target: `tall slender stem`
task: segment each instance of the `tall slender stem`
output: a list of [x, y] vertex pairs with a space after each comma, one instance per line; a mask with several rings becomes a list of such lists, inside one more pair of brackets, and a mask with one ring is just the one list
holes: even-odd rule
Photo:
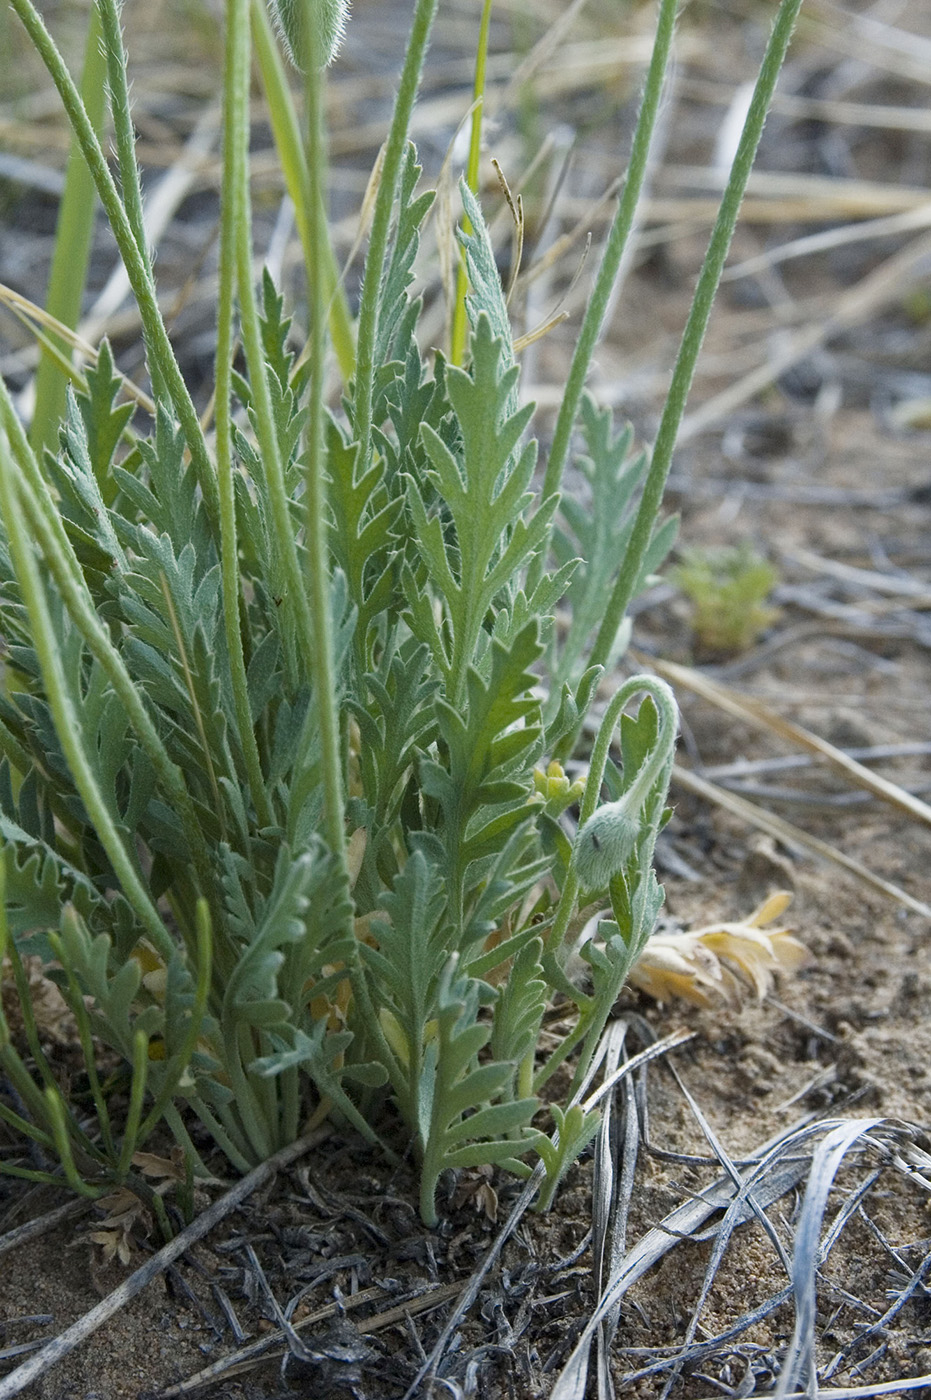
[[325, 261], [328, 242], [326, 216], [326, 153], [323, 126], [323, 71], [317, 54], [310, 54], [306, 72], [307, 154], [310, 194], [308, 213], [311, 251], [307, 271], [310, 324], [309, 412], [306, 439], [306, 525], [309, 596], [315, 639], [315, 696], [319, 719], [324, 800], [324, 825], [328, 844], [341, 862], [348, 889], [345, 842], [342, 762], [338, 710], [338, 681], [335, 669], [330, 596], [330, 578], [324, 438], [324, 392], [326, 337], [325, 303], [326, 299]]
[[308, 658], [314, 655], [315, 637], [305, 583], [300, 566], [291, 508], [269, 385], [253, 279], [253, 245], [248, 156], [249, 152], [249, 65], [250, 59], [249, 0], [229, 0], [227, 7], [228, 23], [235, 30], [234, 73], [227, 79], [230, 90], [228, 138], [235, 172], [236, 200], [236, 266], [242, 338], [247, 361], [255, 415], [255, 427], [267, 485], [271, 520], [286, 580], [287, 594], [282, 603], [291, 616], [299, 650]]
[[[281, 55], [273, 34], [265, 0], [251, 0], [251, 11], [253, 42], [268, 104], [269, 115], [287, 189], [294, 205], [297, 226], [306, 264], [311, 262], [312, 248], [309, 211], [311, 195], [306, 153], [303, 146], [298, 118]], [[329, 305], [328, 322], [333, 346], [344, 381], [348, 386], [355, 367], [354, 330], [330, 237], [327, 228], [324, 271], [325, 294]]]
[[127, 65], [120, 20], [120, 8], [118, 0], [96, 0], [103, 32], [111, 110], [113, 119], [123, 205], [139, 251], [151, 276], [151, 263], [146, 242], [141, 189], [127, 79]]
[[[273, 817], [267, 796], [251, 715], [240, 622], [240, 582], [233, 477], [231, 399], [236, 267], [236, 226], [239, 213], [239, 183], [237, 178], [236, 103], [243, 101], [238, 82], [242, 80], [242, 38], [237, 31], [243, 20], [239, 6], [229, 5], [225, 58], [223, 172], [219, 250], [219, 289], [216, 364], [216, 441], [223, 613], [235, 715], [253, 803], [260, 826], [272, 826]], [[244, 78], [248, 86], [248, 66]]]
[[[656, 37], [646, 78], [623, 192], [607, 241], [579, 334], [556, 423], [541, 495], [543, 501], [560, 488], [571, 436], [592, 357], [601, 332], [618, 272], [634, 223], [649, 163], [650, 148], [658, 114], [674, 31], [679, 0], [660, 0]], [[534, 564], [540, 578], [545, 561], [542, 551]]]
[[638, 512], [625, 556], [591, 653], [590, 664], [605, 664], [620, 625], [633, 596], [660, 507], [685, 406], [716, 293], [769, 108], [802, 0], [782, 0], [772, 29], [729, 178], [703, 265], [681, 342], [650, 463]]
[[140, 312], [147, 350], [153, 373], [161, 376], [182, 428], [211, 521], [215, 523], [218, 516], [218, 493], [214, 470], [197, 413], [174, 354], [159, 308], [154, 284], [136, 242], [135, 236], [88, 114], [64, 62], [31, 0], [10, 0], [11, 5], [23, 24], [55, 84], [90, 171], [119, 248]]
[[[477, 196], [479, 185], [481, 143], [484, 99], [492, 0], [484, 0], [478, 34], [473, 91], [473, 107], [466, 181], [470, 190]], [[450, 362], [459, 366], [464, 362], [467, 332], [466, 300], [468, 281], [464, 257], [460, 251], [457, 274], [450, 349]], [[462, 232], [469, 235], [472, 231], [471, 223], [467, 217], [462, 220]]]

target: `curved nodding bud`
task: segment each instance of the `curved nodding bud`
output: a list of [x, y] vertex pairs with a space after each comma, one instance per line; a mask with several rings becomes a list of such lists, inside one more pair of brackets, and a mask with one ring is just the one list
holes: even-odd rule
[[580, 829], [574, 845], [573, 858], [577, 874], [582, 888], [588, 890], [604, 889], [614, 875], [623, 868], [633, 851], [640, 833], [639, 808], [632, 811], [627, 795], [618, 801], [602, 805]]
[[330, 64], [336, 56], [343, 38], [349, 14], [349, 0], [268, 0], [268, 8], [289, 58], [299, 71], [305, 71], [308, 61], [322, 68]]
[[665, 682], [655, 677], [634, 676], [618, 691], [608, 708], [593, 752], [592, 769], [586, 787], [586, 794], [595, 794], [600, 787], [612, 732], [629, 698], [639, 690], [646, 691], [658, 709], [659, 727], [652, 749], [646, 754], [637, 773], [619, 801], [604, 804], [585, 819], [586, 801], [582, 809], [583, 821], [577, 834], [573, 850], [573, 866], [581, 886], [588, 890], [604, 889], [631, 857], [641, 832], [642, 811], [655, 785], [666, 775], [667, 782], [676, 736], [678, 711], [673, 693]]

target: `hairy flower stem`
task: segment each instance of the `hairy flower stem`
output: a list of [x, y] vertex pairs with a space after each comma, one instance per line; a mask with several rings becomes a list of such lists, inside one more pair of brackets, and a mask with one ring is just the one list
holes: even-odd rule
[[[671, 688], [659, 678], [644, 675], [632, 676], [616, 693], [607, 708], [593, 749], [589, 772], [581, 805], [578, 830], [581, 835], [588, 821], [595, 815], [614, 730], [626, 705], [637, 692], [645, 692], [655, 701], [659, 714], [659, 729], [654, 747], [625, 793], [625, 799], [633, 815], [640, 808], [667, 764], [676, 733], [678, 710]], [[546, 937], [546, 952], [554, 954], [562, 947], [582, 884], [577, 863], [574, 858], [566, 877], [553, 924]], [[609, 882], [605, 879], [602, 888]]]
[[802, 0], [782, 0], [766, 49], [738, 147], [700, 275], [681, 342], [631, 537], [590, 656], [590, 664], [605, 664], [634, 593], [665, 490], [677, 436], [720, 279], [769, 108]]
[[[571, 437], [589, 368], [601, 332], [623, 256], [633, 227], [649, 163], [651, 145], [658, 114], [674, 31], [679, 0], [661, 0], [655, 42], [646, 78], [623, 191], [584, 316], [556, 423], [540, 498], [544, 500], [560, 489]], [[530, 587], [542, 577], [546, 553], [541, 551], [531, 569]]]
[[308, 213], [311, 254], [307, 268], [310, 335], [309, 411], [306, 435], [306, 519], [309, 597], [315, 640], [316, 697], [321, 739], [321, 761], [324, 792], [324, 829], [328, 844], [340, 861], [348, 890], [349, 882], [346, 863], [342, 750], [331, 616], [329, 550], [324, 438], [324, 390], [326, 339], [326, 287], [325, 272], [328, 243], [326, 216], [326, 154], [323, 124], [323, 72], [319, 54], [311, 53], [306, 74], [307, 153], [310, 194]]
[[287, 585], [287, 594], [282, 604], [290, 613], [299, 651], [308, 660], [313, 657], [315, 642], [313, 624], [299, 559], [279, 440], [275, 421], [253, 280], [253, 243], [248, 161], [250, 129], [249, 108], [250, 36], [248, 20], [248, 0], [229, 0], [227, 7], [228, 25], [234, 28], [234, 69], [227, 75], [228, 133], [235, 173], [235, 200], [236, 266], [241, 328], [253, 401], [256, 433], [268, 489], [271, 522]]
[[97, 192], [108, 218], [138, 304], [152, 374], [161, 377], [183, 430], [211, 523], [216, 524], [219, 511], [217, 483], [199, 418], [175, 357], [159, 308], [154, 284], [136, 242], [131, 224], [86, 110], [67, 68], [31, 0], [9, 0], [21, 21], [54, 82], [92, 175]]
[[120, 20], [120, 5], [117, 0], [97, 0], [97, 7], [103, 32], [103, 45], [107, 63], [107, 82], [113, 119], [123, 205], [140, 254], [151, 277], [152, 268], [146, 245], [141, 188], [127, 79], [127, 65]]
[[[245, 761], [251, 795], [260, 827], [272, 826], [273, 816], [267, 796], [250, 708], [240, 620], [240, 581], [233, 476], [231, 402], [236, 266], [236, 227], [239, 216], [239, 191], [236, 104], [240, 90], [237, 81], [238, 69], [242, 67], [241, 7], [229, 5], [225, 54], [223, 173], [219, 251], [219, 286], [216, 366], [216, 437], [223, 614], [238, 734]], [[248, 48], [246, 44], [246, 75], [248, 71]]]
[[[310, 222], [311, 187], [307, 161], [295, 105], [264, 0], [251, 0], [251, 15], [254, 49], [267, 99], [269, 116], [286, 185], [294, 205], [296, 222], [306, 265], [310, 264], [312, 257]], [[331, 242], [327, 232], [324, 272], [326, 294], [329, 305], [328, 318], [331, 339], [345, 384], [349, 384], [355, 365], [354, 329]]]

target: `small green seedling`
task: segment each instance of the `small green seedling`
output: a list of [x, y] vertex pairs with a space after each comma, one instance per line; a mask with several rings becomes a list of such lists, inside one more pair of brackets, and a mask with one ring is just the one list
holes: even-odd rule
[[670, 580], [690, 599], [692, 624], [698, 651], [707, 656], [734, 656], [750, 648], [779, 615], [778, 610], [766, 602], [779, 578], [773, 566], [748, 543], [716, 549], [689, 548], [682, 551], [680, 562], [669, 571]]

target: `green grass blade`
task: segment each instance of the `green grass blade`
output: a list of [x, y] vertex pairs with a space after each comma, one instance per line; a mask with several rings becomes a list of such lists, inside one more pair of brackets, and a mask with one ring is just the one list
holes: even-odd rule
[[392, 216], [410, 122], [438, 0], [417, 0], [384, 157], [380, 182], [374, 210], [359, 310], [354, 411], [359, 453], [359, 470], [365, 471], [371, 449], [373, 399], [376, 369], [375, 356], [380, 296]]
[[[53, 254], [45, 303], [47, 312], [70, 328], [76, 328], [80, 316], [89, 260], [96, 205], [94, 183], [77, 138], [73, 135], [66, 172], [64, 192], [60, 203]], [[65, 413], [67, 378], [58, 362], [45, 352], [40, 359], [35, 380], [35, 405], [30, 433], [30, 441], [37, 452], [46, 446], [54, 449], [59, 424]], [[98, 137], [102, 134], [104, 118], [106, 61], [101, 44], [102, 33], [98, 9], [91, 10], [80, 92], [91, 124]], [[50, 337], [56, 348], [70, 361], [70, 350], [55, 337]]]
[[[492, 0], [483, 0], [476, 54], [469, 153], [466, 177], [466, 183], [474, 195], [478, 196], [483, 109], [486, 79], [487, 56]], [[460, 254], [456, 284], [456, 294], [450, 343], [450, 361], [455, 365], [463, 365], [468, 331], [466, 304], [468, 280], [464, 257]], [[466, 217], [461, 224], [464, 235], [472, 233], [471, 221]]]

